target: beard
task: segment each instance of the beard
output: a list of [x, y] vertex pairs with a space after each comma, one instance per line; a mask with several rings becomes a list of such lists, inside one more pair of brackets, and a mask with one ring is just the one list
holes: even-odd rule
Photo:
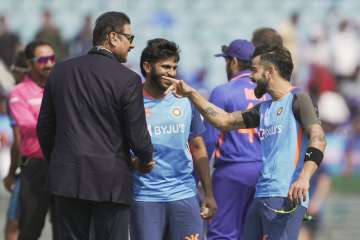
[[48, 78], [51, 72], [52, 68], [53, 67], [49, 68], [45, 68], [41, 71], [39, 73], [40, 76], [44, 78]]
[[166, 88], [161, 82], [161, 75], [157, 73], [155, 67], [152, 67], [151, 73], [150, 75], [150, 79], [153, 84], [159, 89], [163, 91], [167, 90], [167, 86]]
[[255, 89], [254, 90], [255, 95], [259, 100], [266, 92], [266, 88], [263, 86], [257, 85]]
[[257, 85], [254, 90], [254, 92], [255, 96], [259, 99], [266, 93], [267, 93], [268, 86], [268, 82], [265, 77], [264, 74], [261, 79], [256, 82], [257, 84]]

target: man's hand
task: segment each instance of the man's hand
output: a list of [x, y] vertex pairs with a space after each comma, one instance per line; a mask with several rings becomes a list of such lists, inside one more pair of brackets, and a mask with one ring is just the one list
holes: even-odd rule
[[6, 134], [4, 133], [0, 133], [0, 147], [2, 147], [8, 144], [8, 138]]
[[142, 163], [137, 157], [133, 157], [131, 160], [132, 167], [138, 171], [142, 173], [148, 173], [153, 169], [155, 165], [155, 161], [153, 160], [147, 163]]
[[303, 201], [306, 201], [307, 197], [307, 195], [310, 185], [310, 181], [308, 178], [302, 177], [300, 174], [299, 178], [291, 185], [288, 195], [288, 198], [293, 202], [299, 204]]
[[14, 188], [15, 184], [15, 176], [10, 174], [8, 174], [3, 180], [3, 182], [4, 186], [7, 191], [12, 192]]
[[217, 209], [217, 205], [213, 196], [205, 197], [207, 196], [205, 196], [202, 203], [201, 210], [200, 214], [203, 219], [211, 219], [215, 214]]
[[173, 92], [174, 95], [178, 97], [186, 97], [190, 96], [193, 91], [194, 93], [194, 89], [183, 81], [184, 80], [179, 80], [165, 76], [162, 76], [162, 80], [163, 79], [170, 82], [171, 84], [171, 86], [166, 90], [165, 94], [170, 93], [168, 92]]

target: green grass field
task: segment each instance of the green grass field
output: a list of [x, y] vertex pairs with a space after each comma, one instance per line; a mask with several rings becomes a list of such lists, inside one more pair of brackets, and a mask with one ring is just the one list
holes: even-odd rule
[[360, 175], [355, 175], [351, 177], [343, 177], [339, 176], [335, 177], [332, 178], [332, 191], [336, 192], [345, 193], [359, 193], [360, 195]]

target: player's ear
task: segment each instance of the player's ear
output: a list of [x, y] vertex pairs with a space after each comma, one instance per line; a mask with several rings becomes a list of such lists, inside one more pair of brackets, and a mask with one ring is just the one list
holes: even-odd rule
[[110, 45], [115, 47], [116, 46], [118, 45], [119, 41], [118, 35], [114, 32], [110, 32], [107, 37], [107, 39]]
[[151, 72], [151, 64], [148, 62], [144, 62], [143, 64], [143, 68], [146, 74], [150, 74]]
[[275, 66], [272, 64], [270, 64], [269, 66], [268, 64], [267, 71], [269, 75], [273, 75], [276, 71], [277, 70]]

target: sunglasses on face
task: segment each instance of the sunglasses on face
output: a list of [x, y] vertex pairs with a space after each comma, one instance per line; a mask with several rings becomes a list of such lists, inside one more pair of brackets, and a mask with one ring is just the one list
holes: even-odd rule
[[116, 33], [125, 37], [126, 39], [127, 37], [127, 39], [130, 43], [131, 45], [133, 43], [134, 39], [135, 36], [130, 34], [120, 33], [122, 32], [116, 32]]
[[36, 62], [41, 65], [47, 64], [49, 60], [52, 63], [54, 63], [56, 59], [55, 55], [51, 55], [49, 56], [45, 56], [37, 57], [33, 58], [33, 61]]

